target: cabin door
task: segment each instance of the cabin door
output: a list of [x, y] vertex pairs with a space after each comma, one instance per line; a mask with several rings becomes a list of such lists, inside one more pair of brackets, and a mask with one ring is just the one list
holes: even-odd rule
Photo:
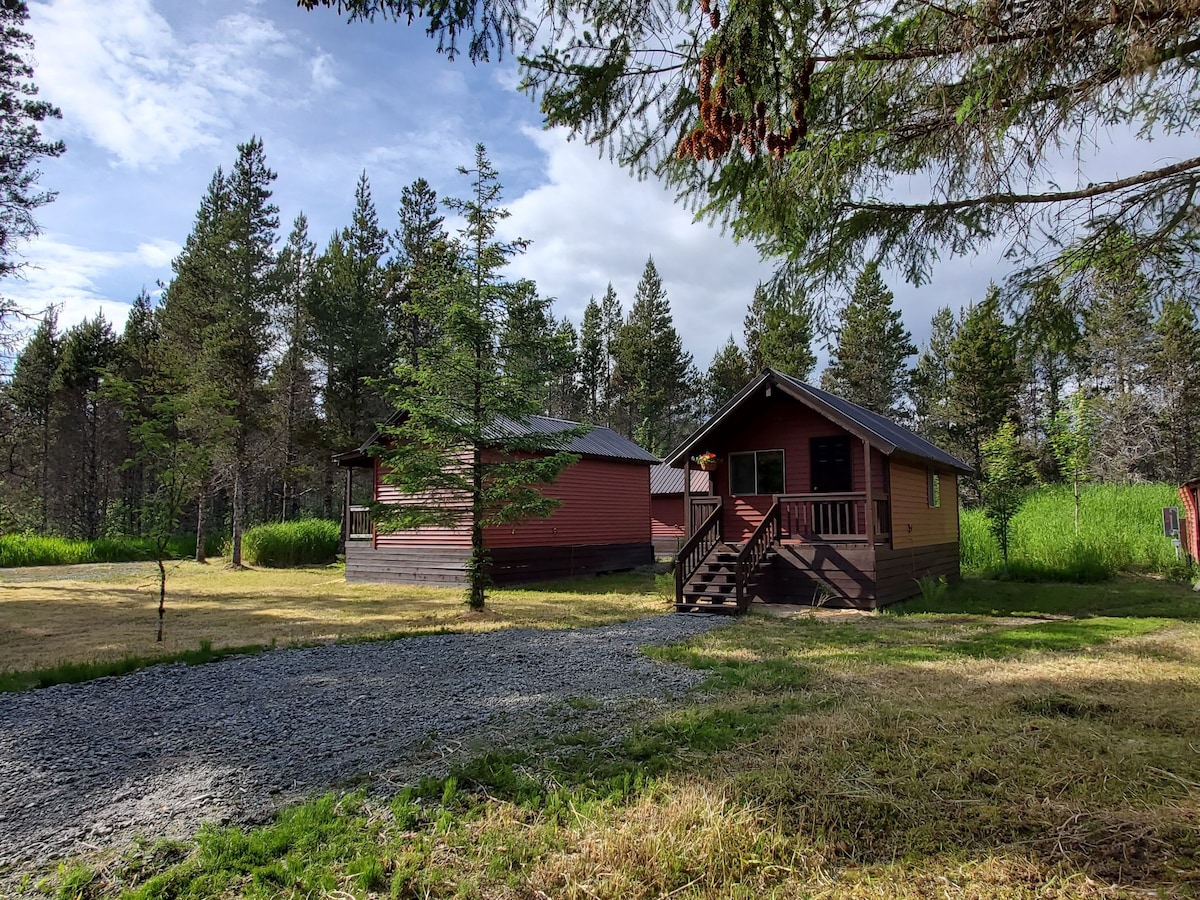
[[848, 436], [812, 438], [810, 442], [812, 493], [848, 493], [852, 491], [851, 441]]

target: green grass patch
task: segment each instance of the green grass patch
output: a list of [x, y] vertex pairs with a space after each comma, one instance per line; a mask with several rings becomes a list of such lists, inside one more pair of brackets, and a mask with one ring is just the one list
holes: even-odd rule
[[320, 519], [301, 519], [287, 522], [259, 525], [247, 530], [243, 537], [243, 553], [250, 564], [273, 568], [328, 564], [334, 561], [341, 532], [341, 525], [335, 521]]
[[1162, 508], [1180, 505], [1176, 487], [1163, 484], [1140, 485], [1085, 485], [1081, 493], [1081, 510], [1078, 534], [1074, 525], [1074, 493], [1069, 486], [1045, 486], [1031, 495], [1013, 521], [1008, 567], [1004, 566], [998, 543], [988, 530], [988, 521], [981, 510], [962, 510], [961, 518], [962, 563], [965, 570], [1017, 581], [1060, 581], [1086, 583], [1104, 581], [1121, 572], [1172, 572], [1176, 567], [1175, 550], [1162, 531]]
[[[148, 539], [127, 537], [86, 540], [28, 534], [0, 534], [0, 568], [98, 563], [112, 563], [145, 561], [154, 559], [154, 546]], [[173, 559], [189, 558], [195, 555], [195, 536], [173, 538], [167, 549], [166, 558]], [[206, 549], [214, 555], [218, 550], [222, 539], [213, 536], [206, 543]]]

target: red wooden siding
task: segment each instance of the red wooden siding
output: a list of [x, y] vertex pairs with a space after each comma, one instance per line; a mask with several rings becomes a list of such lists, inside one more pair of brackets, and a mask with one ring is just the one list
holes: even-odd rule
[[[422, 528], [388, 533], [375, 533], [374, 544], [378, 547], [470, 547], [470, 527], [459, 527], [455, 528], [427, 526]], [[376, 458], [374, 478], [374, 498], [378, 503], [399, 504], [410, 502], [411, 495], [406, 495], [395, 487], [384, 482], [380, 476], [385, 472]], [[459, 498], [447, 497], [444, 505], [459, 507], [464, 522], [468, 522], [469, 504], [467, 496]]]
[[[754, 450], [784, 450], [785, 494], [811, 493], [810, 438], [849, 435], [844, 429], [789, 397], [778, 395], [772, 398], [765, 398], [756, 406], [750, 405], [721, 431], [713, 445], [702, 449], [717, 453], [720, 461], [713, 479], [715, 489], [723, 499], [725, 512], [725, 540], [740, 541], [749, 537], [773, 502], [772, 495], [734, 496], [730, 494], [728, 459], [730, 453]], [[858, 438], [850, 435], [854, 492], [866, 490], [863, 465], [863, 442]], [[885, 458], [876, 450], [872, 450], [872, 492], [878, 496], [888, 490], [885, 480]]]
[[650, 542], [649, 466], [584, 458], [564, 472], [556, 483], [545, 488], [547, 494], [565, 501], [548, 519], [530, 521], [511, 526], [495, 526], [485, 529], [485, 544], [489, 547], [553, 546]]
[[[486, 547], [497, 548], [650, 542], [649, 466], [583, 458], [565, 471], [545, 492], [565, 502], [547, 519], [485, 528], [484, 538]], [[448, 498], [446, 502], [462, 509], [463, 525], [456, 528], [430, 527], [375, 535], [376, 547], [466, 548], [470, 546], [469, 505], [466, 496], [460, 499]], [[406, 496], [381, 480], [377, 461], [374, 498], [380, 503], [404, 503]]]
[[928, 469], [922, 465], [892, 460], [891, 465], [891, 482], [892, 546], [896, 548], [917, 547], [959, 542], [957, 475], [945, 472], [939, 473], [940, 507], [928, 506]]
[[684, 499], [682, 495], [659, 495], [651, 497], [651, 533], [653, 537], [681, 537], [684, 532]]

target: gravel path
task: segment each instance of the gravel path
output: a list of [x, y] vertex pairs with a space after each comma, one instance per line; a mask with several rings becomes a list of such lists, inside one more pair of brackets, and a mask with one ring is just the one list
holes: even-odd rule
[[0, 875], [76, 852], [123, 845], [135, 834], [187, 836], [202, 821], [258, 821], [282, 801], [361, 776], [402, 785], [418, 774], [446, 767], [446, 757], [459, 749], [586, 728], [609, 732], [659, 704], [679, 698], [702, 674], [652, 661], [639, 652], [640, 645], [674, 642], [723, 624], [725, 618], [672, 615], [598, 628], [555, 631], [510, 630], [270, 652], [198, 666], [162, 665], [123, 676], [17, 694], [0, 694]]

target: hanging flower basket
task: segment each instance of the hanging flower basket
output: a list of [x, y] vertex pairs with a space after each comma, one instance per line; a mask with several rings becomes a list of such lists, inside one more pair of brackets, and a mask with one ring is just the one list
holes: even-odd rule
[[707, 452], [694, 458], [700, 469], [706, 472], [712, 472], [716, 470], [718, 466], [718, 457], [713, 453]]

